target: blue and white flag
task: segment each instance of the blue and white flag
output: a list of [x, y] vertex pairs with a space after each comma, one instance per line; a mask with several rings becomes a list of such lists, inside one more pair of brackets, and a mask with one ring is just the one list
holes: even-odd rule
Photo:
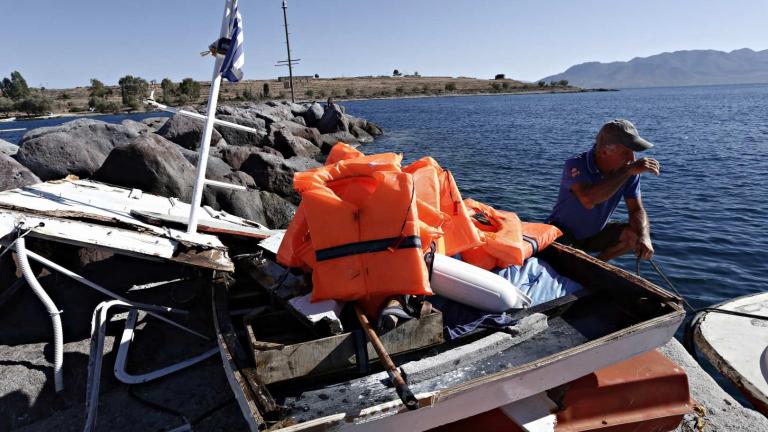
[[244, 64], [243, 38], [242, 17], [238, 9], [237, 0], [233, 0], [229, 11], [230, 21], [230, 30], [229, 32], [231, 41], [229, 49], [222, 64], [220, 72], [224, 78], [231, 82], [236, 82], [242, 79], [243, 75], [242, 68]]

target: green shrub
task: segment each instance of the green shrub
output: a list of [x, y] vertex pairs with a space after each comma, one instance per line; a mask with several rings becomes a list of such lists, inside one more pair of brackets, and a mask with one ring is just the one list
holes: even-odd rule
[[491, 86], [492, 87], [494, 91], [499, 91], [503, 88], [502, 87], [500, 83], [492, 83]]
[[447, 83], [445, 86], [445, 90], [448, 91], [454, 91], [456, 90], [456, 86], [455, 83]]
[[314, 91], [311, 89], [307, 89], [305, 92], [305, 96], [309, 97], [307, 98], [312, 98], [314, 95]]
[[350, 97], [355, 95], [355, 90], [352, 88], [346, 88], [345, 90], [345, 94]]

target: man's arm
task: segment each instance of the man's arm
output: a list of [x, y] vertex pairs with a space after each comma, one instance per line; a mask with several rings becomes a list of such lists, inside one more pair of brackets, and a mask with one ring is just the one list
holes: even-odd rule
[[635, 249], [635, 254], [640, 258], [648, 260], [652, 258], [654, 251], [650, 237], [650, 226], [646, 211], [644, 209], [640, 196], [633, 198], [625, 198], [626, 203], [629, 215], [629, 222], [630, 226], [637, 236], [638, 240]]
[[600, 181], [592, 184], [582, 183], [578, 183], [571, 186], [571, 190], [577, 197], [583, 206], [588, 209], [592, 209], [596, 205], [606, 201], [618, 191], [631, 176], [645, 172], [650, 172], [659, 175], [659, 165], [656, 160], [649, 158], [642, 158], [624, 166]]

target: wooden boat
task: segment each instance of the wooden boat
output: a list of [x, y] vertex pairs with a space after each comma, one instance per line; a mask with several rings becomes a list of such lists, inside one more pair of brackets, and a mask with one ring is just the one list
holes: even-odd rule
[[[699, 318], [693, 332], [694, 340], [699, 352], [740, 390], [759, 411], [768, 416], [768, 321], [758, 319], [719, 313], [705, 312]], [[718, 304], [711, 308], [768, 317], [768, 293], [759, 293], [740, 297]]]
[[[427, 430], [522, 400], [662, 345], [672, 337], [685, 316], [679, 298], [642, 279], [569, 247], [555, 244], [538, 254], [560, 273], [582, 284], [587, 289], [584, 295], [564, 297], [518, 312], [520, 317], [546, 316], [547, 328], [512, 344], [493, 345], [495, 340], [505, 337], [501, 332], [482, 332], [457, 341], [422, 340], [421, 347], [403, 346], [402, 338], [393, 337], [384, 341], [403, 372], [415, 364], [441, 364], [445, 358], [455, 363], [426, 376], [405, 373], [408, 384], [418, 398], [420, 409], [408, 411], [388, 383], [387, 374], [365, 371], [376, 364], [358, 361], [361, 356], [349, 355], [357, 331], [321, 338], [314, 335], [295, 344], [284, 316], [254, 322], [232, 314], [232, 310], [259, 310], [271, 302], [263, 293], [270, 289], [263, 278], [258, 282], [246, 284], [240, 278], [234, 286], [223, 276], [216, 279], [213, 301], [219, 344], [230, 385], [252, 430], [345, 430], [353, 427], [360, 430]], [[413, 335], [430, 334], [429, 323], [412, 324], [420, 327]], [[464, 360], [471, 352], [488, 351], [474, 360]], [[273, 370], [300, 371], [276, 378]], [[340, 371], [338, 357], [342, 357], [347, 367]], [[334, 349], [322, 354], [330, 342]], [[271, 358], [274, 362], [266, 364], [264, 358]]]

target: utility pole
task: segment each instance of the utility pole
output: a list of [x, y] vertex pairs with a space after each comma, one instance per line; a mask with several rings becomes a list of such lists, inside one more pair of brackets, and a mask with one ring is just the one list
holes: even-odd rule
[[284, 20], [285, 37], [286, 41], [287, 51], [287, 62], [289, 70], [289, 78], [291, 93], [291, 99], [295, 104], [295, 96], [294, 91], [292, 69], [291, 52], [290, 47], [288, 27], [287, 20], [287, 0], [283, 0], [282, 5]]

